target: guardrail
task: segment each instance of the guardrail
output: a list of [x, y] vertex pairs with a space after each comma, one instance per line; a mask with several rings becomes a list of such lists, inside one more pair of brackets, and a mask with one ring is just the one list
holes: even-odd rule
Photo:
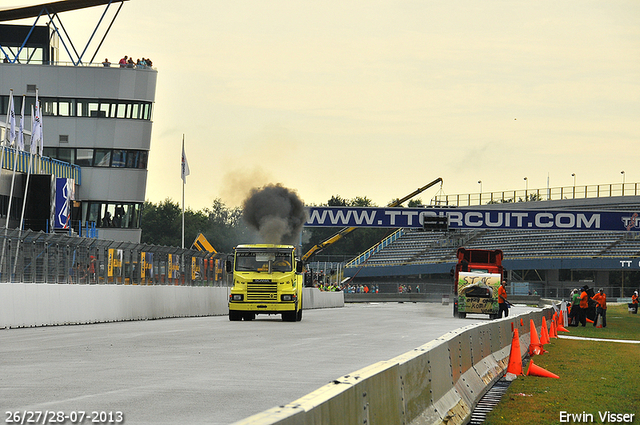
[[640, 196], [640, 183], [615, 183], [613, 184], [608, 184], [560, 187], [537, 189], [527, 189], [491, 192], [467, 193], [469, 194], [438, 195], [434, 196], [431, 201], [431, 206], [452, 206], [457, 207], [518, 202], [532, 202], [546, 200], [581, 199], [621, 196]]
[[[475, 405], [486, 392], [504, 373], [508, 365], [512, 335], [512, 327], [519, 329], [522, 358], [528, 353], [529, 333], [529, 322], [533, 319], [539, 333], [542, 317], [551, 318], [553, 312], [550, 308], [542, 311], [532, 312], [484, 323], [470, 325], [449, 333], [409, 352], [388, 361], [379, 362], [348, 375], [344, 376], [289, 404], [273, 408], [237, 422], [233, 425], [308, 425], [323, 424], [342, 425], [359, 424], [376, 425], [399, 424], [441, 424], [454, 425], [467, 423]], [[521, 326], [520, 318], [527, 326]]]

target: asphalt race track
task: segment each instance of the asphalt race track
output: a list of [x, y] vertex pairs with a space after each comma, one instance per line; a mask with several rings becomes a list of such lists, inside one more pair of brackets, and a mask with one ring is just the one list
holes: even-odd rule
[[[125, 424], [228, 424], [272, 407], [288, 403], [342, 376], [381, 360], [387, 360], [413, 349], [454, 329], [479, 321], [488, 321], [487, 315], [470, 316], [466, 319], [453, 318], [451, 305], [416, 303], [348, 304], [343, 308], [304, 311], [303, 322], [283, 323], [278, 316], [260, 316], [253, 322], [230, 322], [226, 316], [0, 330], [0, 404], [5, 424], [10, 412], [61, 411], [68, 415], [72, 412], [123, 412]], [[514, 307], [511, 315], [530, 310], [526, 307]]]

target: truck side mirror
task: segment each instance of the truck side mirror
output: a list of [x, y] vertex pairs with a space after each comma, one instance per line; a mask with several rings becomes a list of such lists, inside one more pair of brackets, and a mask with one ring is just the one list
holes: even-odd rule
[[230, 260], [226, 260], [225, 263], [225, 269], [227, 273], [231, 273], [233, 271], [232, 262]]
[[302, 273], [303, 271], [303, 265], [302, 261], [297, 261], [296, 264], [296, 273]]

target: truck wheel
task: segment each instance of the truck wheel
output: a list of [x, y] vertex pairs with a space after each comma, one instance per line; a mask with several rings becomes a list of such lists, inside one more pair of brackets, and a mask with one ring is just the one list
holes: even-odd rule
[[291, 312], [283, 312], [282, 315], [282, 320], [288, 322], [294, 322], [296, 321], [296, 317], [297, 315], [295, 311]]
[[466, 318], [466, 313], [462, 312], [459, 312], [458, 315], [458, 317], [463, 319]]
[[297, 313], [296, 317], [296, 321], [301, 321], [302, 319], [302, 307]]
[[457, 304], [454, 303], [453, 308], [453, 316], [456, 317], [458, 316], [458, 311]]
[[255, 313], [244, 313], [244, 315], [243, 317], [245, 321], [250, 321], [254, 319], [255, 319]]
[[230, 310], [229, 313], [229, 320], [232, 321], [240, 321], [242, 318], [242, 313], [237, 311]]

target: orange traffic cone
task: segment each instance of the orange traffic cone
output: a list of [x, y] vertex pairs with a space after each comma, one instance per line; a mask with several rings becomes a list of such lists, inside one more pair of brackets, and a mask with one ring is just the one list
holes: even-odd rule
[[531, 360], [529, 366], [526, 376], [533, 376], [546, 377], [559, 379], [559, 376], [553, 373], [548, 371], [545, 369], [534, 364], [533, 360]]
[[557, 327], [557, 331], [565, 332], [569, 333], [570, 331], [560, 324], [558, 324]]
[[603, 322], [602, 315], [598, 315], [597, 320], [596, 328], [602, 328], [603, 326]]
[[520, 347], [519, 334], [517, 329], [514, 329], [511, 347], [510, 351], [509, 362], [507, 370], [507, 373], [511, 373], [515, 375], [523, 375], [522, 361]]
[[540, 344], [545, 345], [543, 344], [548, 344], [552, 341], [549, 338], [549, 332], [547, 329], [547, 320], [543, 315], [542, 320], [542, 329], [540, 329]]
[[593, 324], [594, 322], [594, 321], [588, 318], [586, 318], [586, 321], [589, 323]]
[[557, 322], [556, 320], [552, 320], [551, 322], [550, 329], [550, 338], [558, 338], [557, 331]]
[[558, 323], [563, 326], [564, 326], [564, 316], [561, 310], [559, 313], [559, 318]]
[[542, 352], [542, 347], [539, 340], [533, 319], [530, 319], [530, 339], [529, 354], [530, 356], [535, 355], [540, 355]]
[[541, 333], [540, 338], [540, 342], [542, 345], [551, 343], [550, 342], [549, 335], [547, 328], [546, 318], [543, 315], [542, 320]]

